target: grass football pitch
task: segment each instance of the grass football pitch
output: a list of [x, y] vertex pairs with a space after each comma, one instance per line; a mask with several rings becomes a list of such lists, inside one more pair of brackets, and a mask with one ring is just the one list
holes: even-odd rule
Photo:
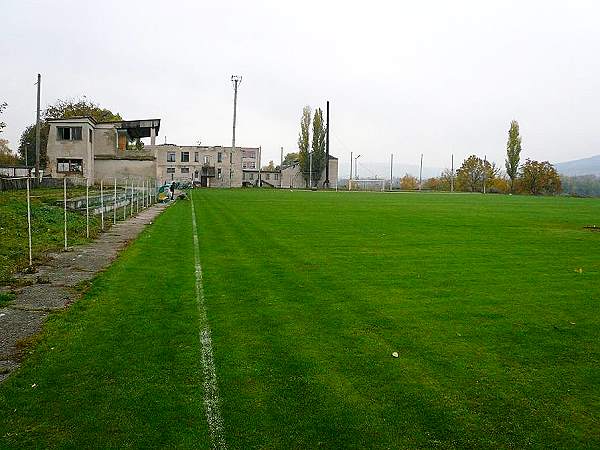
[[229, 448], [521, 448], [525, 447], [600, 448], [600, 233], [583, 227], [600, 223], [600, 200], [587, 199], [455, 194], [408, 194], [235, 190], [193, 191], [197, 228], [193, 230], [190, 201], [177, 201], [148, 228], [69, 310], [51, 316], [42, 334], [23, 351], [27, 354], [21, 369], [0, 386], [0, 447], [212, 447], [211, 435], [205, 414], [203, 372], [199, 328], [202, 324], [196, 297], [193, 236], [197, 232], [203, 275], [204, 303], [210, 328], [224, 438]]

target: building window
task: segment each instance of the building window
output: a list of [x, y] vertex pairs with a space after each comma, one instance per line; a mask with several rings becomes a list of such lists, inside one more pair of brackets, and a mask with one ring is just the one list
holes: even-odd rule
[[175, 152], [167, 152], [167, 162], [175, 162], [176, 160], [176, 156]]
[[205, 165], [209, 164], [210, 160], [210, 157], [208, 156], [204, 156], [204, 163]]
[[243, 150], [242, 155], [245, 158], [256, 158], [256, 152], [253, 150]]
[[274, 174], [274, 179], [277, 180], [279, 179], [279, 174], [277, 173]]
[[199, 162], [199, 152], [195, 152], [194, 155], [194, 160], [195, 162]]
[[89, 143], [92, 143], [93, 138], [93, 134], [91, 129], [87, 131], [89, 131]]
[[181, 152], [181, 162], [189, 162], [189, 152]]
[[230, 153], [229, 156], [230, 164], [232, 164], [232, 153]]
[[181, 167], [180, 171], [181, 171], [182, 174], [189, 174], [190, 172], [190, 171], [189, 167]]
[[270, 173], [266, 173], [266, 179], [269, 180], [270, 180]]
[[217, 177], [218, 179], [222, 179], [222, 170], [223, 169], [219, 168], [217, 170]]
[[57, 140], [82, 140], [82, 127], [57, 127]]
[[175, 172], [175, 168], [173, 167], [167, 167], [166, 172], [168, 174], [174, 174]]
[[249, 173], [249, 179], [252, 180], [254, 179], [254, 175], [253, 173]]
[[256, 169], [256, 162], [252, 161], [251, 161], [244, 163], [248, 169]]
[[222, 152], [218, 152], [217, 155], [217, 161], [218, 163], [222, 163]]
[[64, 173], [83, 173], [83, 164], [82, 159], [62, 159], [60, 157], [57, 161], [57, 172]]

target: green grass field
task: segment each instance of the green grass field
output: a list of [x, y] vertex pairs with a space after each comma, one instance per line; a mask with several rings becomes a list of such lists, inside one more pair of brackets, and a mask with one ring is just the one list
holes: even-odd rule
[[[482, 195], [341, 193], [239, 190], [205, 190], [193, 192], [205, 293], [226, 440], [229, 448], [540, 448], [599, 448], [600, 440], [600, 234], [582, 227], [600, 223], [600, 200]], [[93, 282], [90, 292], [66, 312], [53, 315], [20, 371], [0, 386], [0, 447], [211, 447], [204, 411], [198, 310], [194, 290], [194, 262], [190, 202], [180, 201], [168, 210], [128, 248], [115, 264]]]

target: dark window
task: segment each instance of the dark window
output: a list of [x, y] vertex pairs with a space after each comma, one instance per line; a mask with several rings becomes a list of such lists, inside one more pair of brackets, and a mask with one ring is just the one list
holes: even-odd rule
[[270, 180], [270, 174], [268, 173], [266, 173], [266, 179], [269, 180]]
[[93, 138], [92, 131], [91, 129], [87, 131], [89, 131], [89, 142], [92, 143]]
[[230, 153], [229, 156], [230, 156], [229, 161], [231, 165], [232, 163], [232, 153]]
[[175, 152], [167, 152], [167, 162], [175, 162], [176, 160], [176, 156]]
[[189, 152], [182, 152], [181, 155], [181, 162], [189, 162]]
[[173, 167], [167, 167], [166, 171], [167, 173], [171, 173], [171, 174], [175, 173], [175, 168]]
[[195, 152], [194, 156], [194, 160], [195, 162], [199, 162], [199, 153], [197, 152]]
[[190, 173], [190, 171], [189, 167], [181, 167], [181, 173], [186, 173], [186, 174]]
[[217, 157], [217, 162], [220, 163], [222, 162], [222, 153], [220, 152], [218, 152]]
[[83, 173], [83, 166], [82, 159], [71, 159], [57, 158], [57, 172], [64, 173]]
[[220, 179], [222, 178], [222, 170], [223, 169], [219, 168], [217, 170], [217, 178]]
[[254, 179], [254, 175], [253, 173], [249, 173], [249, 179], [252, 180]]
[[58, 140], [82, 140], [82, 127], [57, 127], [57, 136]]

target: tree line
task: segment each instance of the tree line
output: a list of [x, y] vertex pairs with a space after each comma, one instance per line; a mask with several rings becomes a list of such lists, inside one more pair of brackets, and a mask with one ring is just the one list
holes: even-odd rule
[[[513, 120], [510, 126], [506, 148], [505, 173], [494, 163], [481, 158], [476, 155], [471, 155], [464, 160], [454, 175], [450, 169], [445, 169], [439, 177], [435, 177], [425, 180], [422, 187], [431, 190], [454, 190], [468, 192], [515, 193], [538, 195], [554, 195], [562, 192], [562, 185], [560, 176], [552, 164], [547, 161], [537, 161], [528, 158], [521, 164], [522, 142], [518, 122]], [[416, 178], [407, 175], [400, 180], [400, 187], [418, 185]]]

